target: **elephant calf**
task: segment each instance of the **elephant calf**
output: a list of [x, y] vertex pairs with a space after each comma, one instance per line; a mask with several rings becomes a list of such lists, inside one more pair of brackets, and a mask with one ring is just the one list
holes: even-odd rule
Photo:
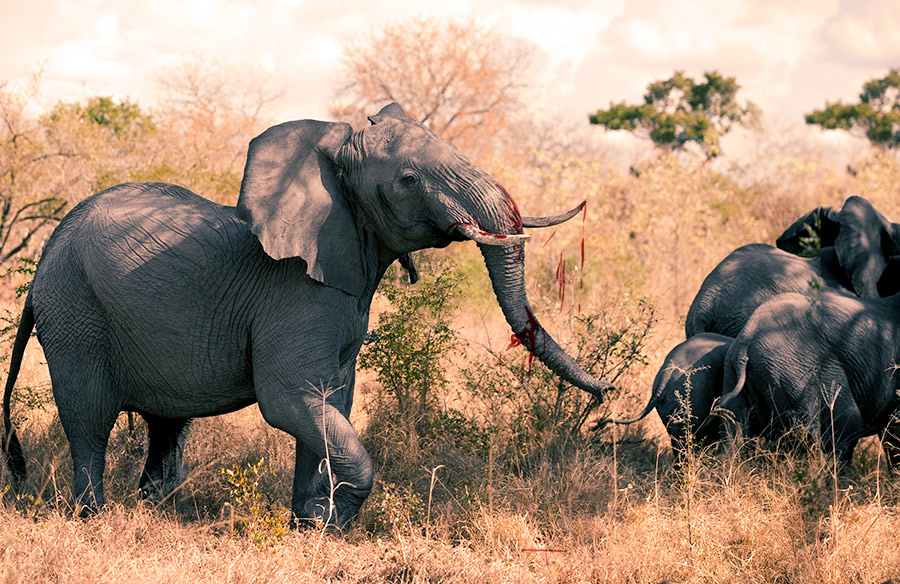
[[[883, 433], [898, 405], [895, 365], [900, 361], [900, 295], [879, 299], [865, 299], [832, 290], [822, 290], [807, 294], [781, 294], [757, 308], [726, 354], [723, 395], [717, 407], [731, 412], [739, 423], [746, 425], [755, 419], [759, 431], [769, 436], [779, 436], [798, 423], [816, 428], [823, 452], [845, 464], [851, 461], [855, 446], [860, 437]], [[758, 434], [757, 429], [749, 429], [748, 434]]]
[[[710, 413], [714, 401], [722, 392], [723, 367], [726, 354], [734, 339], [713, 333], [701, 333], [690, 338], [673, 348], [667, 355], [653, 382], [651, 397], [643, 411], [634, 418], [615, 422], [619, 424], [631, 424], [644, 418], [655, 408], [670, 437], [673, 449], [678, 453], [684, 451], [688, 444], [689, 435], [694, 445], [703, 446], [716, 442], [719, 438], [719, 420], [699, 428]], [[689, 422], [686, 416], [688, 407], [690, 411]]]

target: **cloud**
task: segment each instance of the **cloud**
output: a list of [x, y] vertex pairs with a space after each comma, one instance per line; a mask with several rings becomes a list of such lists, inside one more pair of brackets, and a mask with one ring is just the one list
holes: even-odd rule
[[695, 78], [712, 69], [739, 80], [742, 98], [756, 102], [769, 114], [795, 118], [831, 99], [855, 100], [864, 81], [884, 75], [889, 67], [900, 67], [900, 5], [892, 0], [738, 0], [731, 1], [689, 0], [460, 0], [424, 5], [407, 0], [320, 2], [297, 0], [157, 0], [149, 3], [126, 0], [31, 0], [6, 6], [0, 24], [0, 79], [25, 79], [46, 62], [43, 89], [54, 99], [77, 99], [92, 93], [126, 95], [147, 104], [156, 96], [155, 75], [189, 55], [200, 55], [228, 66], [259, 66], [284, 82], [281, 117], [324, 117], [337, 80], [341, 43], [376, 31], [387, 24], [422, 15], [473, 17], [512, 37], [531, 43], [538, 50], [538, 83], [542, 83], [547, 102], [581, 120], [589, 113], [614, 101], [639, 102], [648, 83], [681, 70]]
[[819, 54], [822, 58], [847, 65], [870, 67], [898, 66], [900, 59], [900, 3], [882, 0], [842, 0], [838, 13], [825, 23], [818, 38], [821, 44]]
[[802, 85], [798, 86], [796, 76], [807, 65], [810, 52], [815, 48], [817, 34], [837, 9], [837, 0], [782, 3], [776, 0], [744, 0], [726, 3], [706, 1], [684, 2], [661, 0], [635, 0], [626, 3], [626, 9], [601, 35], [598, 49], [585, 60], [584, 65], [577, 74], [571, 102], [585, 113], [606, 107], [611, 102], [639, 103], [648, 83], [668, 77], [678, 69], [695, 78], [712, 69], [736, 78], [741, 87], [740, 98], [755, 102], [764, 109], [796, 116], [808, 93]]

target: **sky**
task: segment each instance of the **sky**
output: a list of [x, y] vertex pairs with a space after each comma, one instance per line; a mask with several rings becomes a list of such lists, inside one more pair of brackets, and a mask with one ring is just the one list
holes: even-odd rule
[[154, 0], [140, 3], [132, 0], [5, 0], [0, 21], [0, 82], [23, 84], [40, 69], [43, 105], [101, 94], [129, 98], [151, 108], [159, 94], [158, 75], [191, 55], [214, 60], [227, 67], [265, 70], [285, 89], [275, 108], [278, 119], [327, 118], [327, 105], [334, 98], [343, 43], [376, 32], [386, 24], [421, 16], [472, 18], [503, 34], [533, 44], [537, 88], [534, 106], [580, 119], [612, 102], [639, 103], [648, 83], [669, 77], [677, 69], [697, 78], [710, 69], [736, 78], [741, 87], [739, 98], [757, 103], [768, 120], [803, 125], [803, 115], [832, 101], [856, 102], [864, 81], [885, 76], [891, 67], [900, 67], [900, 0], [443, 0]]

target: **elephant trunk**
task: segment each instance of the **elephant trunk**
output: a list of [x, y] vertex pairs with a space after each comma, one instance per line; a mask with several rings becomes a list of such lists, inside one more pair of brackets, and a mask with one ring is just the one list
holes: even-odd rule
[[513, 245], [503, 246], [479, 244], [492, 284], [495, 295], [507, 321], [518, 339], [540, 361], [552, 371], [566, 381], [602, 400], [604, 392], [612, 387], [608, 382], [597, 378], [583, 370], [554, 340], [546, 331], [536, 318], [529, 304], [525, 290], [524, 277], [524, 244], [520, 242]]

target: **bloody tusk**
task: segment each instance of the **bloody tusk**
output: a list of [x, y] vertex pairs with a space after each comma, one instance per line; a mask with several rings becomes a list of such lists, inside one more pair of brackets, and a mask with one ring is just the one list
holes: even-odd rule
[[464, 224], [458, 224], [453, 227], [467, 239], [469, 239], [485, 245], [506, 246], [517, 244], [522, 242], [530, 237], [528, 234], [496, 234], [484, 231], [470, 225]]
[[572, 218], [582, 211], [586, 204], [586, 200], [581, 202], [578, 206], [571, 210], [561, 214], [553, 216], [541, 217], [521, 217], [522, 227], [539, 228], [553, 226], [560, 224]]

